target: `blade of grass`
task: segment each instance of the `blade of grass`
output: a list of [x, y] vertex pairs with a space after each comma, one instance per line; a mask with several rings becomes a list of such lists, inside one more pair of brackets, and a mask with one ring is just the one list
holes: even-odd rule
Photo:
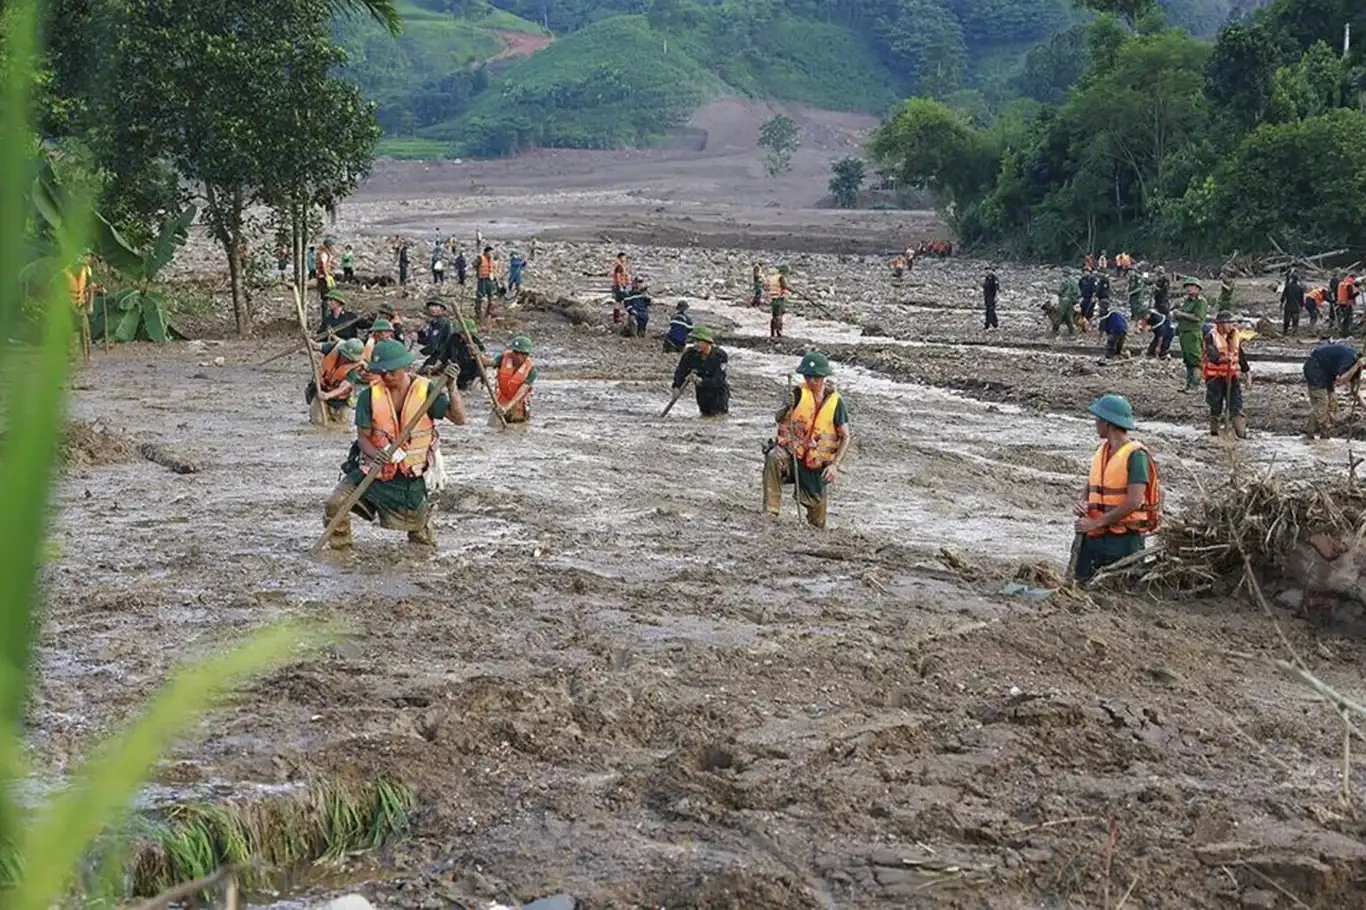
[[6, 910], [48, 910], [65, 894], [82, 857], [102, 828], [125, 810], [156, 759], [172, 741], [185, 734], [197, 716], [225, 691], [257, 673], [293, 658], [302, 642], [319, 640], [297, 624], [285, 623], [261, 630], [233, 650], [203, 659], [194, 667], [182, 670], [129, 729], [100, 746], [75, 775], [71, 786], [54, 798], [25, 834], [21, 847], [24, 878], [6, 902]]

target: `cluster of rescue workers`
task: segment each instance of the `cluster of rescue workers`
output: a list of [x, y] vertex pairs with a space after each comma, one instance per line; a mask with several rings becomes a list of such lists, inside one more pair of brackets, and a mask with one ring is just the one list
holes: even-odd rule
[[[427, 499], [443, 474], [438, 421], [466, 424], [468, 412], [459, 393], [478, 382], [489, 388], [492, 424], [528, 424], [536, 377], [532, 340], [525, 334], [514, 335], [503, 351], [489, 358], [476, 320], [450, 316], [447, 301], [437, 296], [426, 302], [426, 323], [411, 336], [394, 306], [385, 304], [370, 317], [347, 312], [343, 299], [330, 293], [317, 336], [309, 343], [322, 359], [305, 391], [314, 424], [355, 425], [356, 437], [341, 470], [342, 478], [324, 506], [329, 545], [340, 550], [352, 545], [350, 514], [406, 533], [414, 544], [435, 545]], [[826, 381], [833, 371], [827, 356], [815, 351], [803, 356], [795, 371], [803, 379], [775, 416], [776, 434], [766, 445], [763, 472], [764, 508], [772, 517], [779, 515], [784, 485], [790, 485], [811, 526], [825, 527], [827, 486], [834, 483], [850, 442], [847, 410], [838, 393]], [[726, 373], [728, 357], [710, 327], [694, 323], [682, 301], [664, 337], [664, 352], [682, 353], [673, 374], [674, 402], [692, 385], [700, 415], [717, 418], [729, 413], [730, 389]], [[613, 270], [614, 319], [628, 336], [643, 335], [648, 321], [648, 290], [642, 278], [630, 278], [624, 254], [617, 256]]]

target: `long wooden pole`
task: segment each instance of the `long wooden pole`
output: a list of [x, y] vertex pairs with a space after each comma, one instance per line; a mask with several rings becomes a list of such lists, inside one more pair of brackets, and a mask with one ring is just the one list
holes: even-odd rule
[[482, 351], [476, 347], [473, 337], [466, 324], [457, 298], [452, 301], [461, 332], [465, 336], [468, 350], [475, 361], [482, 382], [489, 394], [494, 413], [497, 417], [502, 428], [506, 429], [508, 424], [505, 416], [498, 402], [496, 390], [488, 378], [482, 359]]
[[[306, 345], [296, 343], [288, 348], [257, 364], [258, 368], [263, 367], [292, 354], [302, 351]], [[350, 320], [328, 329], [328, 334], [334, 336], [338, 332], [343, 331], [359, 322], [364, 317], [356, 316]]]
[[394, 452], [406, 444], [419, 421], [428, 414], [442, 393], [450, 392], [452, 381], [447, 375], [435, 394], [430, 396], [424, 409], [415, 413], [401, 430], [399, 436], [386, 447], [362, 481], [349, 496], [328, 524], [322, 535], [317, 539], [310, 549], [310, 554], [317, 554], [322, 548], [338, 526], [373, 483], [385, 465], [389, 464]]
[[683, 394], [686, 389], [693, 381], [693, 376], [689, 375], [685, 380], [684, 384], [676, 390], [661, 414], [661, 418], [666, 417]]
[[315, 399], [320, 405], [322, 424], [326, 427], [330, 421], [329, 407], [326, 401], [322, 400], [321, 367], [318, 359], [312, 347], [312, 337], [308, 330], [303, 302], [299, 290], [297, 281], [292, 286], [300, 328], [304, 341], [304, 345], [309, 354], [315, 383]]

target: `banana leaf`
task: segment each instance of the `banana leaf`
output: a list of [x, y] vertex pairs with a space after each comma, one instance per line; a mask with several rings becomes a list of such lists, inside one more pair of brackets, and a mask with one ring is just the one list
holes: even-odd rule
[[163, 225], [149, 253], [144, 260], [144, 279], [150, 281], [171, 261], [177, 250], [186, 240], [189, 228], [197, 214], [197, 207], [190, 206], [173, 219]]
[[[117, 327], [114, 333], [114, 339], [121, 342], [129, 342], [135, 339], [142, 324], [143, 312], [141, 306], [133, 306], [123, 312], [117, 323]], [[140, 298], [140, 292], [132, 292]]]
[[160, 295], [154, 294], [141, 294], [143, 327], [147, 338], [154, 342], [166, 342], [168, 335], [168, 330], [167, 318], [162, 306]]
[[95, 213], [91, 223], [92, 231], [92, 246], [96, 254], [118, 272], [133, 280], [144, 280], [145, 264], [144, 257], [130, 245], [114, 227], [98, 213]]

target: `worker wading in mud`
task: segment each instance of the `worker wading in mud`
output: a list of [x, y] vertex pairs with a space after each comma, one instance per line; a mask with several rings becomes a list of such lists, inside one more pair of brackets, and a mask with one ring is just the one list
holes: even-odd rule
[[631, 291], [621, 304], [626, 313], [622, 328], [622, 334], [626, 337], [645, 337], [648, 325], [650, 308], [652, 303], [643, 277], [637, 276], [632, 279]]
[[694, 326], [694, 322], [687, 312], [689, 305], [686, 301], [678, 301], [676, 309], [664, 338], [662, 349], [664, 353], [677, 353], [683, 351], [687, 343], [688, 337]]
[[701, 325], [690, 329], [688, 338], [692, 343], [685, 350], [675, 370], [672, 387], [676, 394], [690, 377], [695, 377], [695, 395], [700, 415], [704, 417], [714, 417], [728, 414], [729, 398], [729, 387], [726, 372], [728, 354], [715, 344], [715, 334], [708, 326]]
[[1250, 383], [1251, 373], [1232, 312], [1221, 311], [1204, 339], [1203, 377], [1206, 384], [1206, 399], [1210, 413], [1210, 435], [1218, 437], [1225, 410], [1238, 439], [1244, 439], [1248, 437], [1243, 411], [1243, 387]]
[[1093, 456], [1082, 499], [1075, 504], [1077, 544], [1074, 570], [1077, 581], [1086, 582], [1102, 568], [1141, 550], [1144, 545], [1143, 536], [1157, 529], [1162, 503], [1162, 492], [1155, 461], [1141, 444], [1128, 438], [1135, 425], [1131, 406], [1122, 396], [1110, 394], [1097, 399], [1087, 410], [1096, 418], [1096, 430], [1101, 442]]
[[[526, 334], [519, 334], [512, 339], [507, 349], [495, 356], [492, 365], [496, 372], [496, 390], [499, 408], [507, 424], [525, 423], [530, 420], [530, 397], [538, 374], [532, 360], [533, 347], [531, 339]], [[496, 422], [496, 416], [491, 416], [492, 421]]]
[[[362, 385], [361, 370], [365, 368], [365, 344], [355, 338], [318, 345], [323, 357], [320, 368], [321, 392], [312, 379], [305, 389], [305, 400], [310, 406], [310, 422], [316, 425], [340, 424], [347, 422], [350, 410], [356, 403], [356, 390]], [[328, 407], [326, 418], [322, 411], [323, 407]]]
[[[416, 376], [408, 369], [415, 359], [402, 344], [391, 339], [377, 343], [368, 370], [379, 378], [357, 397], [355, 421], [357, 438], [342, 469], [343, 477], [326, 502], [324, 524], [330, 523], [354, 491], [415, 414], [428, 408], [430, 396], [439, 392], [435, 381]], [[440, 439], [434, 422], [444, 418], [461, 425], [467, 420], [461, 396], [441, 392], [415, 427], [406, 444], [397, 449], [350, 511], [368, 521], [378, 520], [382, 528], [407, 532], [410, 542], [434, 547], [436, 542], [429, 524], [428, 494], [425, 477]], [[340, 521], [328, 541], [333, 549], [345, 549], [353, 543], [349, 515]]]
[[791, 390], [791, 396], [776, 416], [778, 438], [767, 445], [763, 473], [764, 510], [775, 519], [780, 514], [783, 485], [795, 484], [797, 501], [804, 507], [808, 523], [814, 528], [824, 528], [827, 520], [827, 487], [835, 481], [851, 440], [847, 412], [841, 397], [827, 382], [833, 371], [827, 357], [818, 351], [804, 356], [796, 370], [804, 379], [804, 384]]
[[1336, 410], [1335, 389], [1347, 384], [1356, 403], [1366, 404], [1360, 389], [1362, 369], [1366, 364], [1363, 355], [1347, 344], [1334, 342], [1322, 345], [1312, 350], [1303, 367], [1310, 405], [1310, 413], [1305, 435], [1307, 440], [1313, 440], [1316, 434], [1325, 439], [1331, 437]]
[[783, 331], [783, 321], [787, 303], [787, 296], [790, 290], [787, 279], [788, 267], [785, 263], [778, 266], [777, 271], [769, 278], [770, 311], [771, 315], [770, 330], [770, 338], [781, 338]]

